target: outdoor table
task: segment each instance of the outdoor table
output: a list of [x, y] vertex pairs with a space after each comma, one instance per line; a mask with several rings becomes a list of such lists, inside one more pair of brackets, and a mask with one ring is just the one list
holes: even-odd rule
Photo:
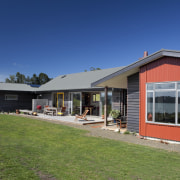
[[44, 107], [44, 114], [47, 113], [51, 113], [53, 115], [55, 111], [55, 113], [56, 117], [57, 115], [57, 108], [55, 107]]

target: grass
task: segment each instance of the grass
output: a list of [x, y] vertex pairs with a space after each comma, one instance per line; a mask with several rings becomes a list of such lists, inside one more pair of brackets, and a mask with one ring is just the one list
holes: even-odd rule
[[159, 180], [163, 179], [180, 179], [180, 153], [169, 152], [152, 148], [116, 141], [100, 138], [86, 136], [87, 131], [85, 131], [69, 127], [36, 120], [34, 119], [8, 115], [0, 115], [0, 179], [19, 179], [48, 179], [52, 180], [56, 179], [69, 180], [86, 180], [90, 179], [107, 180], [128, 179], [133, 180], [148, 179], [152, 180], [153, 179]]

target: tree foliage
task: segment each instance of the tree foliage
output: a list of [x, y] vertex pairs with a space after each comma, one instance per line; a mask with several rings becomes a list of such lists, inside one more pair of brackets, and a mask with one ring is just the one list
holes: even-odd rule
[[16, 75], [9, 75], [9, 78], [6, 78], [5, 81], [7, 83], [15, 83], [30, 84], [35, 84], [40, 85], [44, 84], [50, 80], [50, 79], [47, 74], [43, 73], [40, 73], [38, 76], [35, 74], [34, 73], [32, 77], [28, 76], [27, 77], [23, 74], [22, 74], [19, 72], [17, 72]]
[[[92, 71], [101, 70], [101, 68], [97, 68], [91, 67], [89, 68], [91, 72]], [[85, 69], [84, 72], [85, 72], [89, 71]]]
[[39, 82], [40, 84], [44, 84], [49, 81], [49, 79], [48, 75], [44, 73], [40, 73], [39, 76]]

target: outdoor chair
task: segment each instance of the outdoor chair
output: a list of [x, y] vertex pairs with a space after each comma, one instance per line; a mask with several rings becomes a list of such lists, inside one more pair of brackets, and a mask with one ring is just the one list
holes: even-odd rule
[[75, 121], [78, 121], [76, 120], [80, 119], [88, 121], [86, 116], [89, 111], [90, 110], [85, 110], [83, 114], [81, 115], [76, 115]]
[[66, 107], [62, 107], [60, 110], [60, 112], [56, 113], [61, 116], [65, 114], [66, 110]]
[[125, 128], [127, 127], [127, 121], [125, 116], [123, 116], [119, 119], [116, 119], [117, 128], [119, 126], [121, 130], [122, 127]]

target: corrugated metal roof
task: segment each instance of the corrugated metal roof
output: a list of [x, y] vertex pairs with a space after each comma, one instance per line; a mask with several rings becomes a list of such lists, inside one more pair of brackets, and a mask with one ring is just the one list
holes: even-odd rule
[[38, 88], [34, 88], [29, 85], [25, 84], [13, 83], [0, 83], [0, 90], [3, 91], [3, 90], [6, 91], [36, 91], [37, 89]]
[[61, 90], [70, 90], [81, 89], [85, 89], [92, 88], [90, 84], [109, 75], [125, 67], [117, 67], [115, 68], [106, 69], [91, 71], [78, 73], [63, 75], [57, 77], [53, 79], [47, 83], [38, 88], [38, 91], [44, 91]]

